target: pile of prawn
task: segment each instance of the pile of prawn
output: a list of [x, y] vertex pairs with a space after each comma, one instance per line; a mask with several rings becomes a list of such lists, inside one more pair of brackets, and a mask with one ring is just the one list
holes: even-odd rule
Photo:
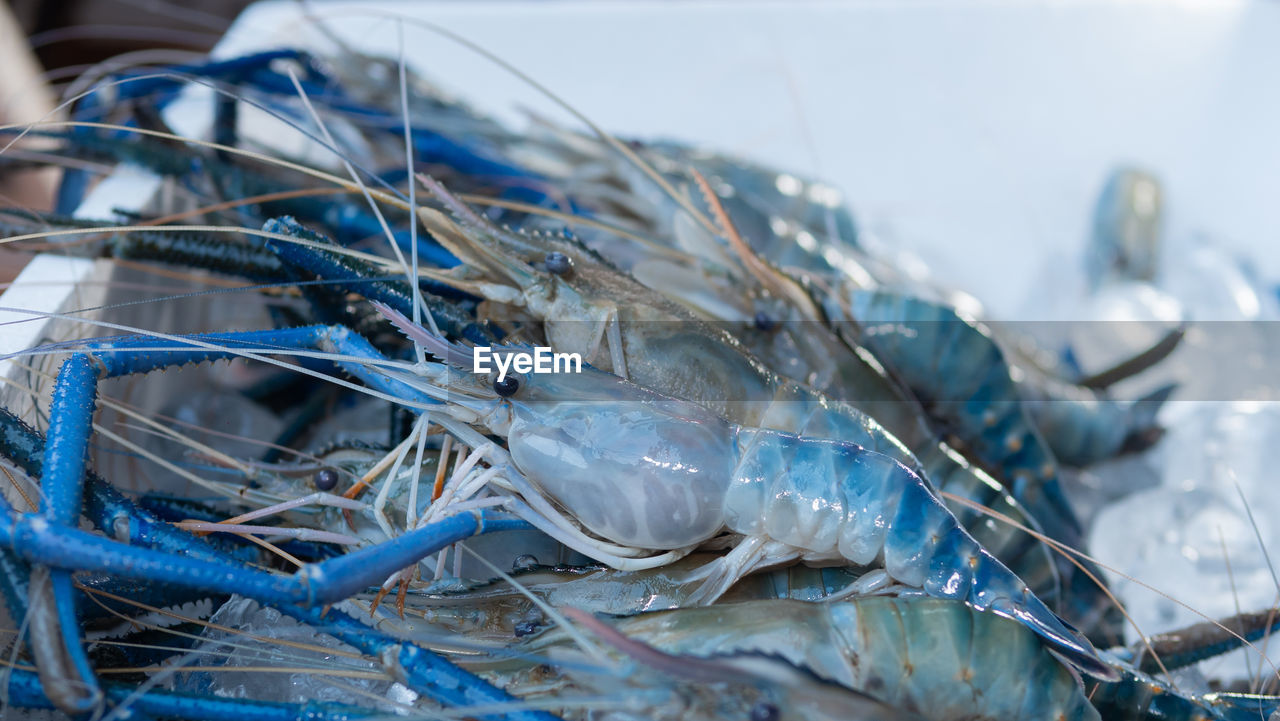
[[[1275, 618], [1255, 613], [1181, 640], [1123, 649], [1124, 616], [1088, 550], [1061, 472], [1144, 450], [1160, 437], [1155, 415], [1172, 386], [1134, 400], [1111, 396], [1107, 386], [1159, 363], [1176, 345], [1176, 335], [1101, 380], [1041, 362], [1044, 354], [972, 316], [963, 295], [921, 280], [865, 247], [840, 193], [825, 184], [673, 142], [621, 141], [591, 125], [581, 133], [539, 119], [517, 134], [389, 60], [337, 49], [327, 58], [285, 49], [226, 73], [227, 62], [116, 73], [74, 98], [71, 120], [4, 129], [5, 140], [40, 138], [40, 156], [7, 145], [0, 162], [11, 171], [53, 163], [66, 168], [57, 213], [0, 210], [5, 242], [112, 265], [114, 290], [100, 304], [26, 313], [72, 337], [7, 356], [5, 427], [52, 434], [47, 396], [58, 364], [72, 352], [98, 357], [150, 352], [195, 333], [322, 326], [325, 339], [359, 337], [372, 351], [218, 348], [240, 359], [104, 383], [90, 466], [150, 512], [184, 531], [225, 542], [246, 566], [286, 576], [466, 514], [500, 514], [524, 525], [447, 545], [334, 605], [379, 632], [432, 651], [518, 699], [505, 706], [454, 707], [414, 691], [396, 665], [351, 648], [320, 623], [286, 620], [269, 601], [162, 585], [125, 585], [109, 572], [80, 570], [80, 630], [95, 674], [137, 684], [133, 695], [98, 710], [119, 716], [148, 695], [171, 692], [291, 703], [346, 704], [359, 713], [487, 718], [545, 711], [567, 719], [920, 718], [939, 719], [1264, 718], [1278, 705], [1273, 697], [1180, 690], [1169, 672], [1269, 634]], [[160, 179], [175, 204], [111, 218], [83, 217], [92, 171], [127, 165]], [[157, 108], [180, 88], [213, 89], [213, 142], [173, 134]], [[302, 133], [319, 149], [310, 159], [280, 158], [238, 127], [237, 110], [252, 106], [276, 117], [272, 132]], [[21, 617], [3, 644], [8, 705], [24, 705], [15, 680], [40, 664]], [[22, 512], [40, 506], [40, 476], [5, 444], [5, 498]], [[163, 408], [140, 400], [149, 384], [217, 389]], [[513, 359], [541, 348], [581, 360], [542, 374]], [[242, 415], [262, 418], [270, 433], [228, 430]], [[155, 295], [161, 277], [205, 290]], [[478, 346], [504, 363], [477, 373]], [[102, 110], [106, 93], [130, 98]]]

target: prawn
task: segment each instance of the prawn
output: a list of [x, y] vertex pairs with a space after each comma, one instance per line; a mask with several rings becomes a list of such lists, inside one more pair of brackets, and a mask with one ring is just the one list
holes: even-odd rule
[[[971, 538], [921, 478], [896, 460], [846, 441], [819, 439], [733, 423], [694, 403], [664, 396], [585, 365], [578, 374], [537, 374], [493, 380], [489, 386], [472, 372], [472, 350], [437, 337], [387, 307], [381, 310], [408, 336], [446, 364], [426, 362], [395, 368], [380, 365], [380, 371], [443, 404], [442, 413], [506, 439], [510, 451], [496, 465], [527, 503], [544, 494], [586, 529], [616, 545], [684, 554], [726, 531], [743, 537], [729, 554], [699, 570], [703, 585], [690, 601], [708, 605], [750, 571], [797, 560], [820, 564], [876, 565], [891, 579], [937, 597], [958, 599], [1014, 618], [1045, 638], [1061, 654], [1086, 672], [1109, 678], [1113, 673], [1085, 638], [1062, 623], [1021, 580]], [[546, 521], [517, 503], [508, 508], [543, 529]], [[576, 549], [609, 563], [608, 557], [584, 545]]]
[[[668, 653], [709, 658], [742, 651], [775, 655], [828, 679], [893, 706], [938, 721], [965, 719], [1032, 719], [1085, 721], [1100, 718], [1071, 672], [1058, 661], [1032, 632], [997, 615], [981, 612], [959, 601], [916, 597], [870, 597], [820, 604], [786, 600], [764, 600], [706, 608], [689, 608], [645, 613], [611, 621], [618, 632]], [[527, 644], [540, 652], [563, 641], [563, 633], [554, 630]]]

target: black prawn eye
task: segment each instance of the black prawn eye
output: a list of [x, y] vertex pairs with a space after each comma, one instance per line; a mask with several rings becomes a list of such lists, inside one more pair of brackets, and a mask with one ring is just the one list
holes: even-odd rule
[[493, 388], [496, 394], [502, 397], [509, 397], [515, 394], [519, 388], [519, 382], [514, 376], [508, 375], [502, 378], [496, 379], [493, 383]]
[[558, 251], [554, 251], [547, 254], [544, 260], [544, 264], [548, 272], [557, 275], [564, 275], [572, 270], [572, 262], [565, 254]]
[[770, 332], [776, 328], [776, 321], [769, 315], [763, 311], [758, 311], [755, 315], [753, 321], [756, 328], [761, 331], [766, 332]]
[[313, 479], [313, 483], [316, 488], [321, 491], [329, 491], [336, 487], [339, 479], [337, 472], [332, 469], [325, 468], [316, 472]]

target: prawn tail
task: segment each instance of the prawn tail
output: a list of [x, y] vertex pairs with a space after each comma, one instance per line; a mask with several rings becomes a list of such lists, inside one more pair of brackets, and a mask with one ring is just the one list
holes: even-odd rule
[[1157, 415], [1166, 402], [1177, 389], [1177, 384], [1170, 383], [1133, 402], [1129, 410], [1128, 432], [1123, 442], [1121, 451], [1126, 453], [1139, 452], [1153, 446], [1163, 436], [1163, 428], [1157, 424]]
[[1075, 668], [1099, 679], [1117, 679], [1117, 671], [1102, 658], [1084, 635], [1051, 611], [1028, 587], [1025, 583], [969, 535], [952, 515], [907, 468], [895, 464], [898, 468], [876, 474], [886, 483], [899, 486], [901, 491], [897, 499], [885, 504], [884, 512], [892, 517], [883, 543], [885, 568], [891, 576], [909, 585], [917, 586], [930, 596], [967, 601], [974, 606], [1018, 621], [1038, 635]]
[[1093, 645], [1076, 629], [1055, 615], [1037, 599], [1032, 598], [1030, 603], [1017, 604], [1006, 600], [994, 603], [990, 611], [1017, 620], [1050, 643], [1050, 650], [1072, 667], [1094, 678], [1105, 681], [1117, 681], [1122, 677], [1116, 667], [1103, 659]]

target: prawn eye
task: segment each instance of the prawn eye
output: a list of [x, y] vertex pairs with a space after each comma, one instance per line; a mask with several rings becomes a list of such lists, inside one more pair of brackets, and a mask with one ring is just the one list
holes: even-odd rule
[[769, 315], [763, 311], [758, 311], [753, 318], [755, 328], [764, 332], [770, 332], [777, 328], [776, 321]]
[[329, 491], [336, 487], [339, 479], [337, 472], [332, 469], [325, 468], [316, 472], [313, 479], [313, 483], [316, 488], [321, 491]]
[[502, 378], [496, 379], [493, 383], [493, 388], [495, 393], [502, 398], [510, 397], [516, 393], [519, 388], [519, 382], [514, 376], [508, 375]]
[[750, 717], [751, 721], [777, 721], [780, 717], [780, 711], [777, 706], [767, 702], [761, 701], [753, 705], [750, 711]]
[[558, 251], [554, 251], [547, 254], [544, 260], [544, 264], [548, 272], [558, 276], [568, 274], [572, 269], [572, 261], [563, 253]]

